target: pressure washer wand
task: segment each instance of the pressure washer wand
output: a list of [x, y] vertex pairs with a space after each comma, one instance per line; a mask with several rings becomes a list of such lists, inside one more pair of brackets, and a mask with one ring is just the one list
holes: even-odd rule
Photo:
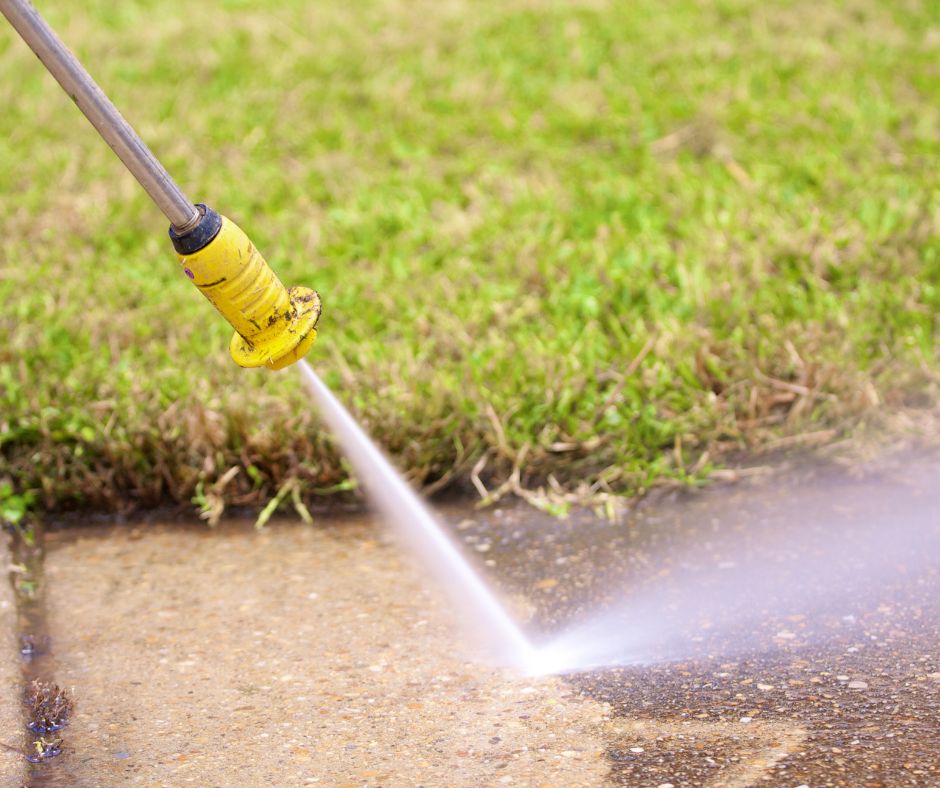
[[194, 205], [72, 53], [28, 0], [0, 0], [1, 12], [131, 172], [171, 223], [169, 234], [185, 274], [236, 330], [228, 349], [239, 366], [280, 369], [303, 357], [314, 341], [321, 308], [318, 293], [302, 286], [286, 289], [242, 230], [234, 223], [202, 204]]

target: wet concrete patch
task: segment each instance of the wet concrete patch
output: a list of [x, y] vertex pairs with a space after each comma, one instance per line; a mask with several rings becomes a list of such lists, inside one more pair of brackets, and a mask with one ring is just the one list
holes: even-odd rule
[[[27, 764], [21, 752], [25, 743], [25, 719], [23, 705], [23, 689], [16, 633], [18, 632], [16, 607], [12, 588], [8, 582], [0, 582], [0, 630], [3, 634], [0, 644], [0, 740], [5, 746], [0, 748], [0, 784], [15, 786], [21, 785], [26, 778]], [[3, 547], [7, 547], [8, 535], [1, 536]]]
[[670, 721], [660, 718], [638, 721], [618, 727], [614, 724], [609, 727], [611, 745], [607, 753], [612, 768], [606, 783], [628, 785], [682, 785], [749, 786], [768, 779], [768, 775], [778, 763], [800, 747], [805, 739], [805, 731], [796, 724], [761, 722], [748, 725], [730, 722], [716, 724], [691, 720]]
[[51, 631], [56, 641], [60, 680], [75, 688], [76, 711], [69, 730], [70, 751], [61, 756], [77, 784], [220, 785], [322, 784], [389, 785], [597, 785], [608, 771], [607, 744], [599, 732], [609, 711], [602, 703], [576, 698], [571, 687], [556, 679], [524, 680], [465, 662], [454, 640], [448, 609], [423, 590], [418, 574], [366, 524], [323, 529], [280, 524], [263, 533], [235, 526], [218, 533], [173, 527], [119, 528], [52, 535], [47, 556]]
[[3, 745], [9, 751], [17, 751], [30, 765], [25, 783], [30, 788], [63, 784], [66, 775], [53, 765], [63, 750], [63, 730], [68, 724], [74, 707], [70, 692], [55, 683], [55, 661], [47, 625], [44, 575], [43, 526], [37, 519], [9, 530], [10, 579], [16, 611], [15, 637], [20, 657], [20, 700], [26, 737], [19, 748]]
[[595, 619], [600, 624], [580, 630], [585, 638], [622, 631], [625, 657], [635, 644], [642, 664], [586, 671], [566, 678], [584, 697], [611, 703], [615, 716], [643, 726], [631, 748], [610, 742], [611, 782], [626, 785], [930, 785], [940, 783], [940, 487], [940, 467], [909, 463], [864, 474], [808, 472], [777, 480], [775, 486], [744, 486], [657, 502], [616, 525], [585, 517], [551, 527], [544, 521], [539, 539], [527, 514], [511, 512], [481, 516], [464, 530], [493, 543], [486, 551], [494, 571], [507, 578], [527, 578], [538, 626], [547, 633]]

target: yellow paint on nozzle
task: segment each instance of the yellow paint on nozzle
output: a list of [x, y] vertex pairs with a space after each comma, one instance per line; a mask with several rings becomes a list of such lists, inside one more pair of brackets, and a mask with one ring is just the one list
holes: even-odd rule
[[318, 293], [306, 287], [285, 288], [247, 236], [234, 222], [222, 216], [222, 226], [215, 238], [196, 253], [177, 255], [186, 274], [215, 307], [235, 329], [229, 350], [236, 363], [243, 367], [262, 367], [280, 369], [302, 358], [314, 342], [321, 306]]

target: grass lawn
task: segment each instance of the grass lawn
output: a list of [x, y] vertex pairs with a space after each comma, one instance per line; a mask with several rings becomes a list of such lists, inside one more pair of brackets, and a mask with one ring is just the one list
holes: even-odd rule
[[[519, 487], [634, 494], [666, 479], [697, 484], [734, 451], [827, 440], [880, 409], [930, 405], [935, 392], [940, 296], [940, 4], [905, 0], [796, 0], [782, 4], [750, 0], [278, 0], [37, 2], [40, 8], [189, 194], [239, 221], [286, 283], [316, 286], [325, 306], [311, 362], [416, 483], [466, 485], [475, 474], [491, 490], [512, 477]], [[240, 371], [225, 352], [230, 330], [179, 272], [161, 215], [4, 21], [0, 41], [0, 476], [45, 508], [123, 508], [171, 500], [260, 505], [288, 482], [308, 495], [348, 486], [346, 467], [306, 403], [296, 372]]]

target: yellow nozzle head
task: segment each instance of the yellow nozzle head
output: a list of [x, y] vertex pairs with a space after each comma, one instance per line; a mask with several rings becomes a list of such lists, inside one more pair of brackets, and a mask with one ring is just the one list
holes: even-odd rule
[[306, 287], [285, 288], [243, 231], [227, 218], [215, 215], [214, 221], [222, 223], [216, 234], [198, 250], [190, 253], [171, 231], [184, 272], [233, 327], [235, 332], [229, 347], [232, 358], [242, 367], [263, 367], [280, 369], [300, 359], [308, 352], [316, 337], [316, 327], [321, 311], [320, 297], [316, 292]]
[[266, 327], [251, 340], [236, 331], [232, 338], [229, 348], [232, 358], [242, 367], [267, 366], [276, 370], [286, 367], [306, 355], [317, 335], [315, 327], [320, 316], [321, 306], [318, 293], [306, 287], [293, 287], [287, 290], [288, 301], [286, 309], [270, 311], [264, 320]]

